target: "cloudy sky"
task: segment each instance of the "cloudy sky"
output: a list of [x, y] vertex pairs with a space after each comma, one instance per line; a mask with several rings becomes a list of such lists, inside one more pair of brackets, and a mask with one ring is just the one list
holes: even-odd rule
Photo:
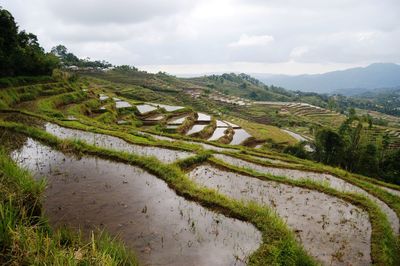
[[21, 29], [25, 29], [38, 35], [40, 43], [48, 50], [58, 44], [64, 44], [71, 51], [80, 57], [89, 57], [93, 59], [105, 59], [114, 64], [130, 64], [149, 71], [166, 71], [173, 74], [194, 74], [229, 71], [253, 73], [283, 73], [288, 74], [317, 73], [357, 66], [363, 66], [375, 62], [400, 62], [400, 4], [399, 0], [267, 0], [94, 0], [1, 0], [0, 5], [12, 12]]

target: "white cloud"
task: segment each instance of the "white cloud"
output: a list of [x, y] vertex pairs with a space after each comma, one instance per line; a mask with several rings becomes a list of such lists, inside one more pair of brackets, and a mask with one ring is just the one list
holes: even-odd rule
[[260, 46], [264, 46], [274, 41], [274, 37], [270, 35], [254, 35], [250, 36], [246, 34], [242, 34], [239, 39], [238, 41], [233, 42], [228, 45], [230, 47], [243, 47]]
[[297, 58], [301, 57], [306, 54], [309, 50], [309, 47], [305, 46], [299, 46], [301, 47], [296, 47], [291, 51], [290, 56], [290, 57], [294, 59]]
[[[207, 68], [212, 69], [241, 70], [251, 72], [268, 71], [290, 73], [292, 69], [316, 72], [318, 67], [322, 70], [345, 65], [363, 65], [374, 62], [400, 62], [400, 26], [399, 22], [400, 6], [397, 0], [343, 0], [331, 1], [309, 0], [300, 1], [292, 0], [151, 0], [83, 0], [3, 0], [1, 5], [12, 12], [21, 29], [37, 34], [40, 42], [47, 50], [60, 43], [64, 44], [73, 52], [81, 57], [90, 57], [94, 59], [105, 59], [115, 64], [147, 65], [163, 67], [167, 65], [170, 70], [174, 70], [173, 65], [188, 66], [187, 71], [192, 73], [197, 66], [199, 70]], [[179, 71], [185, 71], [183, 66]]]

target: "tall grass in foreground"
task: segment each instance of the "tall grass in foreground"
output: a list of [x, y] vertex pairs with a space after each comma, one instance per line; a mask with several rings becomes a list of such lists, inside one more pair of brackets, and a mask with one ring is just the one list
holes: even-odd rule
[[90, 239], [86, 239], [81, 236], [66, 229], [52, 230], [42, 215], [40, 197], [45, 187], [45, 181], [35, 182], [27, 171], [21, 169], [10, 159], [5, 151], [0, 146], [0, 265], [138, 265], [135, 257], [125, 249], [123, 245], [102, 232], [95, 234], [92, 231]]

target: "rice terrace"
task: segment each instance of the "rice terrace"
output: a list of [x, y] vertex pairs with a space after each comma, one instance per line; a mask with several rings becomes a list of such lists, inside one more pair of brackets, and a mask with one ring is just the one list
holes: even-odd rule
[[[335, 91], [325, 91], [321, 76], [331, 73], [312, 75], [304, 81], [302, 76], [264, 75], [211, 71], [201, 75], [179, 75], [148, 71], [129, 65], [78, 57], [62, 45], [53, 46], [49, 53], [40, 45], [37, 36], [26, 32], [16, 23], [11, 11], [21, 18], [20, 6], [6, 2], [0, 9], [0, 265], [383, 265], [400, 265], [400, 100], [400, 83], [373, 87], [358, 94], [346, 94], [349, 88], [364, 88], [359, 85], [344, 85]], [[366, 76], [381, 75], [389, 66], [400, 75], [400, 65], [386, 63], [378, 72], [376, 64], [342, 71], [334, 74], [336, 81], [347, 76], [343, 72], [350, 71], [353, 78], [364, 71]], [[229, 44], [227, 49], [252, 48], [251, 43], [260, 39], [246, 35], [243, 40]], [[99, 11], [98, 16], [113, 5], [99, 1]], [[273, 37], [261, 39], [264, 45], [277, 41]], [[298, 81], [299, 90], [291, 89], [292, 80]], [[81, 54], [85, 51], [74, 42], [73, 47]], [[81, 11], [70, 18], [82, 22], [77, 18]], [[112, 35], [125, 33], [117, 29]], [[146, 7], [144, 2], [134, 7]], [[278, 83], [268, 83], [268, 78]], [[112, 23], [102, 25], [109, 28]], [[300, 88], [307, 85], [310, 90]]]

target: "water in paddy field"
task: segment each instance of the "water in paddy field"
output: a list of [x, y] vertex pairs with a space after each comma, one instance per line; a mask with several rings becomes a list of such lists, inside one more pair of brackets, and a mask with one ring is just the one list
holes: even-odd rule
[[210, 122], [211, 120], [211, 116], [203, 113], [197, 113], [198, 115], [197, 121], [200, 122]]
[[227, 129], [228, 128], [223, 128], [219, 127], [219, 128], [217, 127], [214, 131], [212, 136], [208, 139], [208, 141], [212, 141], [217, 140], [225, 135], [225, 133], [224, 133]]
[[46, 215], [54, 227], [66, 225], [81, 229], [85, 232], [96, 228], [105, 229], [113, 235], [119, 235], [128, 247], [133, 249], [142, 265], [243, 265], [248, 255], [255, 251], [261, 243], [261, 233], [251, 224], [223, 216], [176, 195], [164, 181], [137, 167], [91, 157], [76, 158], [54, 150], [34, 140], [28, 138], [24, 145], [12, 153], [12, 157], [19, 165], [28, 169], [38, 178], [45, 177], [48, 181], [43, 204]]
[[251, 137], [251, 135], [247, 133], [244, 129], [234, 129], [234, 133], [232, 141], [229, 143], [232, 145], [238, 145], [240, 144], [250, 137]]
[[158, 108], [164, 108], [167, 112], [171, 112], [179, 110], [185, 108], [181, 106], [175, 106], [160, 104], [153, 104], [160, 107]]
[[169, 125], [179, 125], [183, 124], [183, 123], [187, 117], [187, 115], [185, 116], [173, 119], [168, 122]]
[[119, 138], [107, 135], [94, 133], [90, 132], [67, 128], [59, 126], [55, 124], [49, 123], [45, 123], [45, 130], [49, 133], [59, 138], [64, 139], [76, 139], [84, 141], [89, 144], [97, 146], [108, 149], [110, 149], [132, 153], [143, 156], [154, 156], [159, 160], [165, 163], [171, 163], [179, 159], [183, 159], [188, 157], [194, 155], [194, 153], [183, 151], [161, 148], [153, 146], [143, 146], [129, 143]]
[[145, 104], [141, 104], [143, 105], [136, 105], [136, 107], [138, 111], [140, 114], [144, 114], [155, 110], [158, 108], [156, 107], [151, 105]]
[[129, 103], [125, 101], [116, 101], [115, 104], [116, 102], [116, 107], [117, 109], [124, 108], [129, 108], [133, 106]]
[[228, 124], [223, 121], [219, 120], [217, 120], [216, 123], [217, 127], [228, 127]]
[[[310, 254], [325, 265], [367, 265], [371, 264], [370, 249], [371, 226], [367, 212], [347, 202], [320, 192], [279, 183], [272, 181], [266, 181], [230, 172], [220, 170], [210, 165], [203, 165], [197, 167], [190, 172], [189, 177], [197, 183], [206, 187], [215, 189], [219, 192], [234, 199], [252, 201], [272, 207], [277, 213], [295, 232], [299, 240]], [[343, 255], [339, 258], [334, 256], [339, 253]]]
[[193, 125], [193, 126], [186, 134], [186, 135], [190, 135], [196, 133], [197, 133], [203, 130], [207, 125]]

